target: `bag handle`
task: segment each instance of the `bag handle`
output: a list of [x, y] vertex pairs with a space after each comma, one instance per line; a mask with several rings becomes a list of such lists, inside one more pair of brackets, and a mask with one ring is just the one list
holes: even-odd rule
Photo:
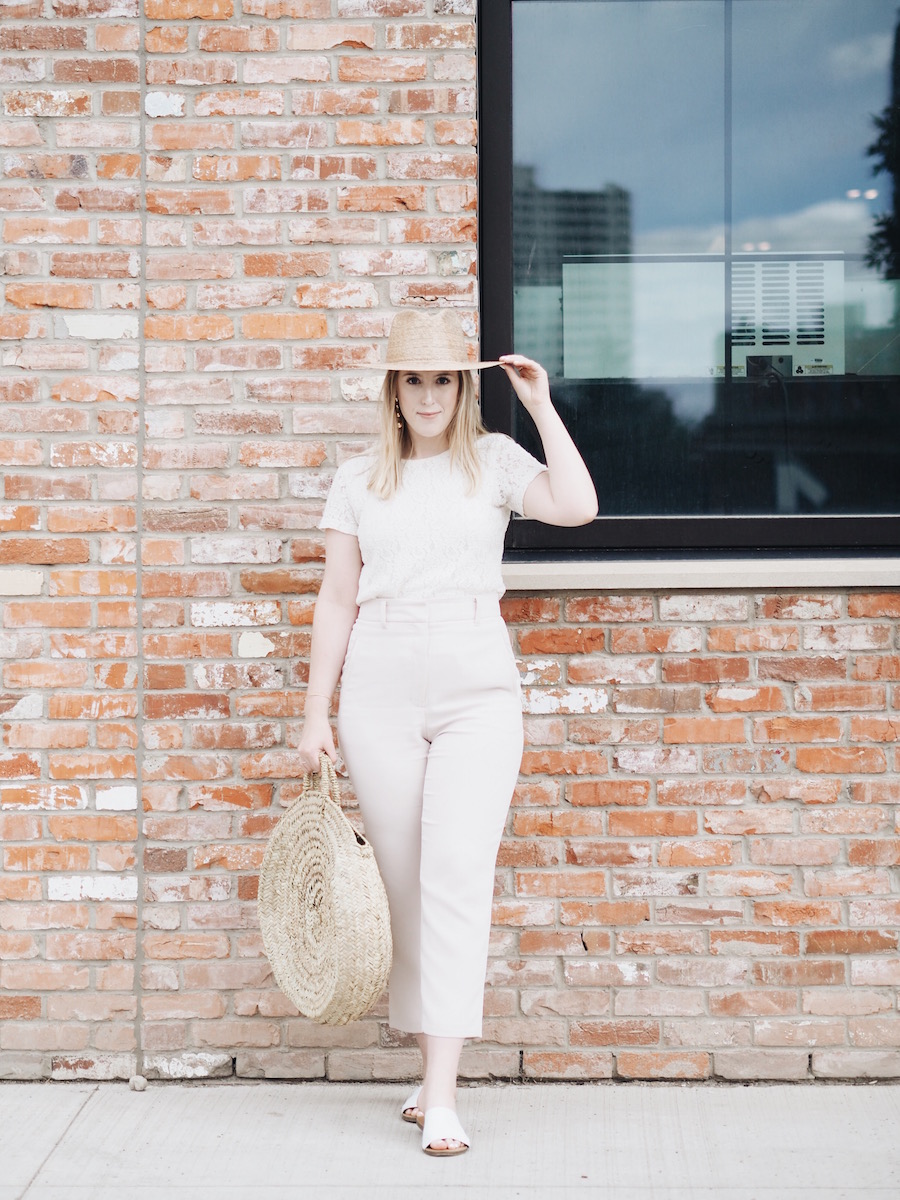
[[338, 780], [334, 765], [327, 754], [320, 752], [318, 772], [309, 772], [304, 775], [302, 793], [304, 799], [311, 791], [327, 794], [331, 800], [340, 806], [340, 798]]

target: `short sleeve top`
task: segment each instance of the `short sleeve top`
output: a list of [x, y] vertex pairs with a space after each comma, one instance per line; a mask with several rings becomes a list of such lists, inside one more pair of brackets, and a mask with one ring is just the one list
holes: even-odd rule
[[367, 487], [374, 456], [368, 453], [348, 460], [337, 469], [318, 528], [338, 530], [358, 537], [362, 562], [357, 604], [375, 598], [442, 599], [473, 595], [504, 594], [501, 567], [504, 538], [512, 511], [521, 514], [525, 489], [546, 467], [510, 438], [502, 434], [486, 434], [476, 442], [482, 477], [475, 493], [468, 494], [466, 477], [451, 461], [450, 450], [430, 458], [405, 460], [399, 489], [388, 499], [382, 499]]

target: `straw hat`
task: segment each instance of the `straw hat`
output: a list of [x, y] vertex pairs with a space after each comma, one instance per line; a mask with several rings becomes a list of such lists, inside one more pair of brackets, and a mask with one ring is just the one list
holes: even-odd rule
[[499, 365], [497, 361], [471, 361], [468, 356], [464, 332], [458, 314], [448, 309], [428, 312], [406, 309], [397, 313], [392, 324], [386, 350], [385, 367], [389, 370], [450, 371], [457, 370], [472, 370]]

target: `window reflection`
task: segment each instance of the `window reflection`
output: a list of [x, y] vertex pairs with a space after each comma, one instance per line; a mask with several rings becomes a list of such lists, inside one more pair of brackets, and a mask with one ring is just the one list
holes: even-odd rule
[[602, 510], [608, 515], [884, 513], [900, 512], [900, 402], [900, 219], [894, 212], [895, 178], [900, 170], [900, 68], [894, 4], [879, 0], [570, 0], [514, 0], [514, 317], [516, 349], [546, 363], [556, 394], [600, 484]]

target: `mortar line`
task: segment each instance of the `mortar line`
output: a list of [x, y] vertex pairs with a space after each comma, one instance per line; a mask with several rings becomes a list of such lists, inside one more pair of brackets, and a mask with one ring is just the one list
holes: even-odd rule
[[143, 773], [144, 736], [143, 723], [144, 690], [142, 541], [143, 537], [143, 471], [146, 403], [145, 324], [147, 313], [147, 203], [146, 102], [146, 23], [144, 5], [142, 1], [138, 13], [139, 112], [140, 202], [141, 234], [139, 265], [138, 399], [136, 442], [135, 552], [136, 652], [135, 774], [136, 802], [135, 870], [137, 879], [136, 932], [133, 991], [136, 1001], [134, 1024], [135, 1048], [135, 1073], [143, 1076], [143, 995], [142, 974], [144, 962], [143, 943], [144, 878]]

